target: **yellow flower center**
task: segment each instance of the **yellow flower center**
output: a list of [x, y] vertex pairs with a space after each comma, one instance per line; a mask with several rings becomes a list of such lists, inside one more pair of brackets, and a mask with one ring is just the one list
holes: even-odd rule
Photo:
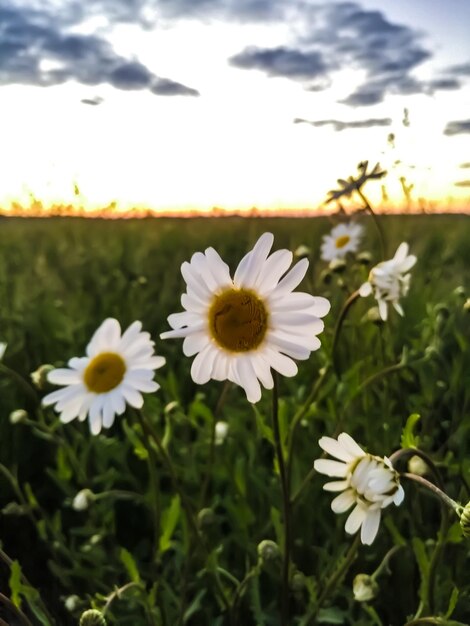
[[339, 249], [344, 247], [349, 242], [351, 238], [347, 235], [343, 235], [343, 236], [337, 238], [335, 242], [336, 248], [338, 248]]
[[235, 352], [243, 352], [257, 348], [262, 341], [267, 330], [268, 313], [263, 302], [253, 292], [243, 289], [238, 290], [229, 289], [215, 297], [209, 310], [209, 327], [213, 338], [224, 349]]
[[90, 392], [99, 393], [105, 393], [113, 389], [120, 384], [126, 371], [126, 366], [124, 361], [120, 355], [112, 352], [103, 352], [94, 357], [87, 366], [84, 372], [84, 382]]

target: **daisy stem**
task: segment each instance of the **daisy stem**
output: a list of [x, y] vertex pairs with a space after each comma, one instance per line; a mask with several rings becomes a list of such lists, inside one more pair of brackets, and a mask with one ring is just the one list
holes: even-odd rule
[[0, 362], [0, 372], [2, 372], [18, 383], [18, 384], [32, 401], [35, 407], [39, 404], [39, 399], [37, 394], [33, 387], [19, 374], [14, 370], [10, 368], [3, 363]]
[[390, 455], [389, 459], [394, 467], [397, 461], [403, 458], [405, 459], [412, 456], [417, 456], [421, 458], [426, 464], [430, 469], [434, 477], [438, 487], [443, 491], [444, 487], [442, 479], [439, 471], [431, 458], [426, 453], [421, 450], [417, 448], [401, 448]]
[[289, 571], [291, 544], [291, 535], [290, 528], [291, 522], [290, 499], [288, 479], [284, 457], [279, 425], [278, 406], [278, 377], [275, 371], [274, 380], [272, 410], [272, 417], [274, 438], [276, 457], [278, 462], [281, 486], [284, 523], [284, 556], [282, 564], [282, 585], [281, 608], [281, 626], [288, 626], [289, 620], [288, 601], [289, 603]]
[[343, 306], [337, 319], [336, 325], [334, 331], [332, 346], [331, 356], [334, 368], [339, 379], [340, 377], [340, 371], [336, 355], [337, 347], [339, 340], [339, 338], [343, 323], [350, 308], [353, 304], [360, 296], [359, 291], [354, 291], [348, 298], [345, 302]]
[[[174, 489], [179, 496], [186, 514], [186, 518], [196, 540], [198, 544], [208, 557], [209, 552], [205, 544], [200, 535], [195, 516], [191, 504], [186, 496], [179, 483], [176, 472], [170, 457], [168, 454], [152, 424], [139, 410], [135, 410], [144, 432], [153, 440], [161, 456], [165, 463], [170, 474]], [[226, 610], [229, 611], [230, 606], [224, 590], [222, 586], [217, 572], [212, 571], [216, 587], [222, 602]]]
[[[342, 579], [355, 559], [360, 541], [360, 534], [356, 534], [354, 539], [344, 557], [341, 561], [337, 569], [335, 570], [327, 581], [322, 591], [319, 596], [313, 616], [315, 618], [326, 599], [330, 596]], [[309, 624], [313, 622], [306, 622]]]
[[462, 506], [451, 498], [443, 491], [438, 487], [423, 477], [412, 473], [404, 472], [400, 474], [400, 475], [419, 484], [427, 489], [439, 497], [444, 504], [451, 509], [460, 517], [461, 512], [463, 508]]
[[360, 188], [357, 188], [357, 192], [360, 197], [364, 203], [365, 207], [371, 216], [374, 222], [379, 238], [381, 250], [381, 254], [383, 261], [386, 257], [386, 249], [384, 233], [380, 223], [379, 219], [374, 211], [367, 198], [364, 194]]

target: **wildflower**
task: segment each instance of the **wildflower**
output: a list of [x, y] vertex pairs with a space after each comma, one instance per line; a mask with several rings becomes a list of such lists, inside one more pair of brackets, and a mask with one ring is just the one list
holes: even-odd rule
[[29, 375], [34, 385], [40, 390], [45, 390], [48, 385], [48, 376], [51, 371], [55, 369], [52, 365], [48, 364], [42, 365], [36, 370]]
[[314, 464], [315, 470], [327, 476], [341, 478], [341, 480], [327, 483], [323, 487], [326, 491], [341, 492], [331, 503], [332, 510], [336, 513], [343, 513], [355, 505], [346, 522], [345, 529], [348, 534], [355, 534], [361, 527], [361, 540], [363, 544], [369, 545], [374, 541], [379, 527], [381, 516], [381, 510], [392, 503], [399, 505], [404, 497], [404, 491], [399, 481], [399, 477], [388, 458], [381, 458], [364, 452], [358, 444], [346, 433], [341, 433], [336, 440], [329, 437], [322, 437], [319, 441], [320, 447], [340, 461], [325, 459], [317, 459]]
[[353, 589], [354, 599], [359, 602], [367, 602], [375, 598], [379, 590], [378, 584], [375, 582], [374, 578], [366, 574], [359, 574], [355, 576], [353, 583]]
[[351, 222], [347, 223], [342, 223], [338, 224], [331, 230], [330, 234], [325, 235], [322, 240], [321, 251], [321, 258], [325, 261], [331, 261], [345, 257], [348, 252], [356, 252], [359, 246], [360, 240], [363, 234], [363, 228], [361, 225]]
[[60, 413], [61, 422], [67, 423], [76, 418], [83, 422], [88, 415], [91, 433], [98, 434], [102, 428], [108, 428], [113, 424], [115, 416], [124, 413], [127, 404], [136, 408], [141, 408], [143, 404], [142, 392], [154, 392], [160, 387], [153, 379], [154, 371], [164, 365], [165, 361], [163, 357], [154, 355], [154, 343], [150, 338], [149, 333], [141, 331], [142, 325], [140, 321], [135, 321], [122, 335], [118, 320], [107, 318], [94, 334], [86, 349], [86, 357], [69, 359], [69, 368], [61, 368], [51, 371], [48, 376], [48, 381], [54, 384], [65, 385], [64, 389], [54, 391], [43, 398], [43, 406], [54, 405], [55, 410]]
[[215, 425], [215, 444], [220, 446], [224, 442], [227, 436], [229, 429], [229, 424], [224, 421], [217, 421]]
[[403, 316], [403, 310], [399, 302], [400, 297], [404, 296], [408, 293], [411, 275], [407, 272], [415, 265], [417, 258], [413, 255], [408, 255], [409, 246], [406, 242], [402, 242], [399, 246], [393, 258], [387, 261], [382, 262], [371, 269], [368, 280], [360, 287], [359, 292], [362, 297], [366, 297], [373, 292], [378, 304], [380, 315], [383, 321], [386, 321], [388, 316], [388, 303], [391, 303], [397, 312]]
[[73, 499], [72, 506], [75, 511], [83, 511], [89, 508], [90, 505], [95, 501], [96, 497], [94, 493], [89, 489], [82, 489], [77, 493]]
[[173, 330], [160, 334], [161, 338], [184, 338], [183, 351], [186, 356], [196, 355], [191, 368], [191, 376], [196, 383], [203, 384], [211, 380], [230, 380], [243, 388], [249, 401], [255, 403], [261, 399], [260, 383], [269, 390], [274, 386], [271, 367], [288, 378], [297, 374], [297, 366], [293, 359], [303, 360], [320, 347], [320, 342], [316, 335], [322, 332], [324, 325], [320, 318], [328, 313], [331, 304], [325, 298], [291, 292], [302, 281], [308, 266], [308, 259], [302, 259], [286, 274], [294, 256], [287, 250], [278, 250], [268, 257], [273, 241], [272, 233], [264, 233], [252, 249], [241, 261], [232, 279], [227, 265], [213, 248], [207, 248], [205, 253], [195, 252], [190, 261], [182, 264], [181, 271], [187, 285], [186, 293], [182, 295], [181, 302], [185, 311], [170, 315], [168, 321]]
[[336, 200], [344, 196], [350, 197], [354, 191], [360, 190], [367, 180], [374, 179], [379, 179], [386, 175], [386, 171], [381, 170], [380, 165], [377, 163], [371, 171], [367, 173], [368, 161], [363, 161], [358, 164], [359, 175], [355, 178], [351, 176], [347, 180], [341, 179], [337, 181], [340, 187], [338, 190], [329, 190], [329, 197], [326, 202], [331, 202], [332, 200]]

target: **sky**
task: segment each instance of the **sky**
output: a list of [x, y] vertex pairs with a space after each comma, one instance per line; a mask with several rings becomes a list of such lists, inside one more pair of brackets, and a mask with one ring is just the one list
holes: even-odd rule
[[0, 203], [1, 207], [70, 204], [91, 210], [110, 205], [116, 213], [140, 206], [157, 211], [211, 211], [215, 207], [234, 211], [318, 209], [338, 180], [354, 174], [359, 161], [379, 162], [388, 173], [386, 179], [370, 182], [365, 189], [374, 203], [405, 209], [408, 190], [412, 208], [470, 210], [470, 0], [361, 0], [355, 1], [273, 0], [4, 0], [0, 0]]

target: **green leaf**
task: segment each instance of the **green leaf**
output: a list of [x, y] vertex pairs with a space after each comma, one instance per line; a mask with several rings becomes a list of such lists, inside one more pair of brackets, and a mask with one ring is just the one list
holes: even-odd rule
[[459, 591], [457, 587], [454, 587], [452, 591], [451, 596], [449, 602], [448, 608], [446, 612], [444, 617], [447, 619], [451, 617], [455, 609], [459, 596]]
[[137, 434], [136, 430], [129, 425], [125, 419], [122, 422], [124, 430], [130, 442], [133, 446], [134, 452], [137, 457], [142, 460], [146, 460], [148, 457], [148, 453], [146, 449], [141, 440]]
[[59, 478], [65, 481], [69, 481], [73, 474], [72, 469], [69, 464], [67, 460], [65, 452], [63, 447], [59, 446], [57, 449], [57, 454], [56, 458], [57, 466], [57, 473]]
[[140, 582], [140, 575], [135, 561], [132, 555], [127, 549], [122, 547], [120, 550], [119, 557], [121, 561], [125, 567], [132, 581], [137, 583]]
[[183, 623], [186, 623], [196, 612], [200, 610], [202, 605], [202, 601], [207, 592], [207, 589], [201, 589], [196, 595], [185, 612], [183, 618]]
[[401, 448], [417, 448], [419, 443], [419, 437], [413, 433], [416, 424], [421, 418], [420, 414], [414, 413], [409, 416], [407, 420], [404, 428], [402, 432], [401, 441]]
[[14, 560], [11, 565], [11, 572], [9, 580], [9, 584], [11, 592], [11, 599], [13, 603], [17, 608], [21, 608], [21, 591], [22, 587], [21, 580], [21, 568], [18, 561]]
[[426, 591], [429, 574], [430, 565], [424, 542], [417, 537], [414, 537], [411, 542], [413, 548], [420, 573], [421, 580], [420, 584], [419, 595], [422, 602], [426, 602]]
[[162, 529], [159, 545], [161, 552], [164, 552], [171, 547], [171, 539], [180, 517], [181, 507], [179, 495], [175, 495], [172, 499], [170, 506], [163, 512], [161, 521]]

